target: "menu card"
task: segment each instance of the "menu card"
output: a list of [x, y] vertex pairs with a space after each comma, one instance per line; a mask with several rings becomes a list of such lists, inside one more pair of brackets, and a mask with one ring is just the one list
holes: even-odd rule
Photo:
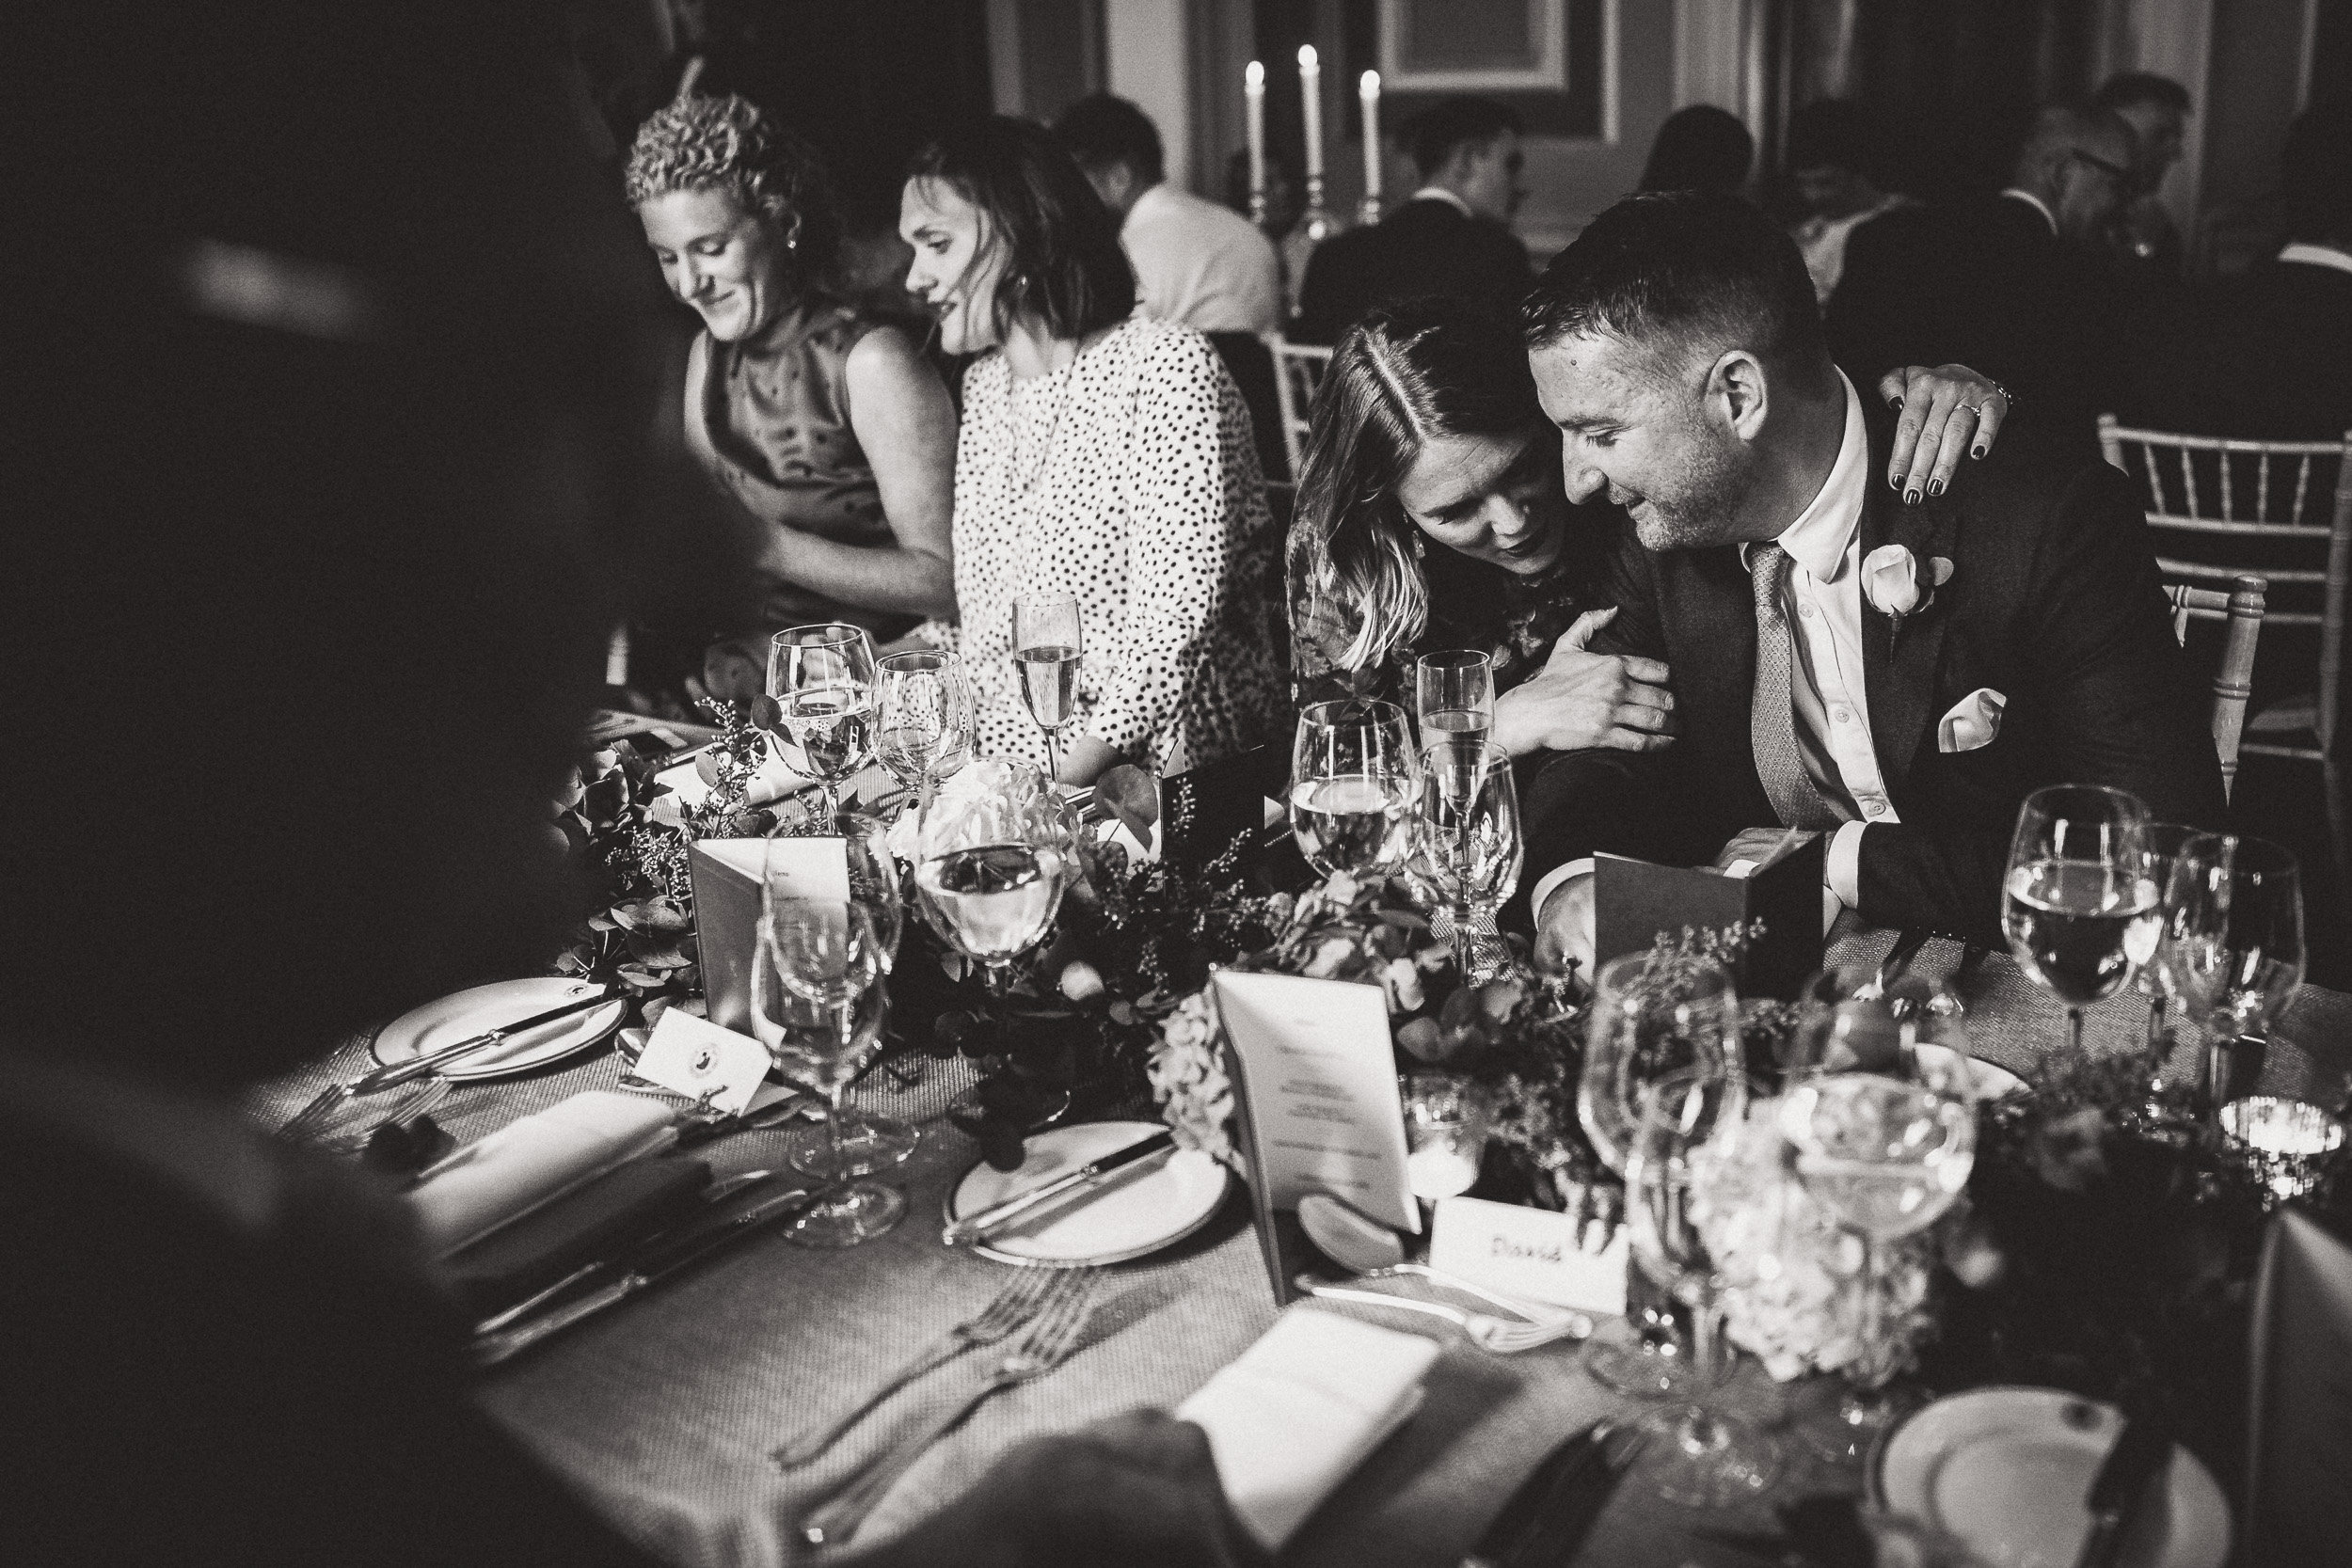
[[1406, 1142], [1384, 991], [1375, 985], [1269, 974], [1224, 972], [1213, 977], [1212, 992], [1233, 1064], [1241, 1134], [1261, 1235], [1278, 1302], [1292, 1299], [1290, 1257], [1305, 1257], [1295, 1216], [1298, 1201], [1311, 1193], [1327, 1194], [1381, 1225], [1418, 1233], [1421, 1218], [1409, 1183]]
[[706, 839], [691, 846], [689, 863], [695, 902], [697, 945], [711, 1023], [747, 1035], [751, 1028], [751, 981], [764, 877], [775, 879], [786, 896], [848, 901], [850, 895], [845, 843], [839, 836], [775, 839]]
[[2287, 1207], [2273, 1219], [2257, 1273], [2251, 1339], [2251, 1403], [2246, 1491], [2251, 1547], [2244, 1560], [2284, 1568], [2341, 1562], [2345, 1544], [2343, 1480], [2352, 1468], [2352, 1422], [2346, 1419], [2346, 1389], [2352, 1387], [2352, 1248], [2306, 1216]]

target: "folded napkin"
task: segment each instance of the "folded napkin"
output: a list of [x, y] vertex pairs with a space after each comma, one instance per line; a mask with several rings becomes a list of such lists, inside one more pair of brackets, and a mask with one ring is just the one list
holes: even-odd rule
[[608, 1170], [669, 1146], [676, 1137], [672, 1106], [663, 1101], [615, 1091], [587, 1091], [505, 1127], [453, 1155], [450, 1164], [409, 1194], [427, 1244], [437, 1256], [451, 1253], [589, 1182]]
[[1422, 1382], [1439, 1347], [1429, 1338], [1369, 1325], [1329, 1311], [1303, 1306], [1291, 1308], [1265, 1335], [1187, 1400], [1176, 1413], [1206, 1431], [1222, 1485], [1236, 1516], [1267, 1551], [1277, 1551], [1331, 1492], [1419, 1407]]
[[616, 1257], [664, 1226], [690, 1213], [710, 1180], [709, 1165], [699, 1160], [672, 1157], [639, 1160], [611, 1170], [453, 1254], [446, 1260], [447, 1273], [462, 1300], [478, 1315], [488, 1315], [529, 1297], [587, 1263]]

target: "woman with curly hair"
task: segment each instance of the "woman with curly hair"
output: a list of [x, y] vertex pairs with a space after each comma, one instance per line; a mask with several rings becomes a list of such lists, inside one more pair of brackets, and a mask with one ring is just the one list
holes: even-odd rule
[[684, 403], [685, 440], [700, 464], [758, 526], [751, 602], [705, 657], [705, 684], [717, 695], [740, 702], [764, 691], [768, 635], [784, 626], [835, 620], [864, 626], [881, 641], [953, 609], [950, 524], [956, 414], [943, 381], [904, 331], [860, 314], [839, 293], [839, 219], [814, 150], [740, 97], [688, 97], [659, 109], [638, 132], [626, 166], [626, 191], [671, 289], [705, 324], [689, 355]]
[[1059, 777], [1086, 784], [1121, 756], [1167, 768], [1204, 764], [1270, 738], [1283, 706], [1275, 544], [1246, 404], [1212, 346], [1193, 329], [1136, 316], [1136, 286], [1112, 217], [1068, 153], [1041, 127], [999, 116], [946, 138], [916, 156], [901, 196], [900, 232], [915, 252], [906, 286], [937, 313], [945, 351], [980, 356], [967, 372], [954, 481], [954, 559], [959, 624], [930, 623], [923, 635], [961, 651], [978, 700], [980, 750], [1044, 764], [1048, 751], [1024, 703], [1015, 657], [1013, 606], [1019, 598], [1069, 595], [1079, 600], [1085, 644], [1073, 717], [1057, 742]]

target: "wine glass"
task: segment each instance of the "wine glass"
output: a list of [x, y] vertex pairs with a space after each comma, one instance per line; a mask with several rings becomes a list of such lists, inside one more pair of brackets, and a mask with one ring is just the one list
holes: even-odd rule
[[838, 787], [873, 759], [875, 658], [870, 640], [864, 628], [841, 624], [821, 624], [787, 628], [772, 638], [768, 693], [777, 703], [801, 770], [818, 783], [823, 820], [839, 812]]
[[1307, 861], [1326, 877], [1343, 873], [1359, 879], [1384, 877], [1401, 869], [1413, 847], [1413, 802], [1421, 785], [1406, 716], [1396, 705], [1378, 700], [1344, 699], [1310, 705], [1302, 709], [1295, 740], [1290, 805], [1294, 833]]
[[1057, 911], [1071, 867], [1071, 832], [1053, 798], [1052, 781], [1033, 768], [1014, 767], [1005, 787], [966, 798], [934, 801], [918, 832], [915, 880], [925, 915], [943, 939], [983, 967], [989, 988], [1001, 993], [1006, 965], [1046, 937]]
[[971, 756], [975, 726], [975, 701], [959, 657], [946, 650], [916, 650], [882, 657], [878, 666], [878, 755], [902, 786], [921, 797], [931, 785], [960, 769]]
[[[790, 1164], [819, 1180], [836, 1180], [871, 1168], [843, 1144], [844, 1091], [880, 1034], [887, 1009], [879, 945], [864, 907], [842, 900], [781, 899], [770, 901], [761, 920], [752, 987], [753, 1030], [787, 1077], [822, 1095], [828, 1110], [822, 1143], [812, 1146], [796, 1134]], [[796, 1220], [787, 1234], [805, 1245], [834, 1247], [854, 1245], [890, 1229], [906, 1212], [904, 1194], [874, 1183], [850, 1180]]]
[[[893, 969], [904, 922], [903, 895], [896, 860], [887, 847], [887, 829], [874, 816], [844, 810], [825, 824], [804, 824], [794, 839], [815, 836], [837, 838], [841, 844], [850, 901], [863, 910], [873, 935], [877, 957], [885, 976]], [[838, 1174], [864, 1175], [899, 1164], [911, 1156], [920, 1137], [916, 1128], [902, 1119], [846, 1105], [835, 1113], [834, 1132], [846, 1167]], [[806, 888], [791, 875], [804, 861], [778, 853], [785, 834], [771, 839], [763, 892], [763, 911], [802, 896]]]
[[[1718, 1077], [1738, 1069], [1740, 1060], [1738, 994], [1727, 971], [1707, 959], [1662, 961], [1646, 952], [1624, 955], [1600, 966], [1587, 1016], [1584, 1058], [1578, 1089], [1578, 1117], [1597, 1154], [1611, 1171], [1624, 1177], [1638, 1126], [1641, 1096], [1654, 1082], [1679, 1070]], [[1688, 1374], [1669, 1313], [1646, 1306], [1628, 1315], [1635, 1326], [1631, 1344], [1596, 1339], [1587, 1354], [1587, 1368], [1599, 1382], [1622, 1393], [1651, 1399], [1674, 1393]]]
[[1421, 858], [1447, 908], [1457, 964], [1466, 979], [1479, 979], [1477, 931], [1481, 924], [1491, 933], [1495, 912], [1517, 885], [1523, 861], [1519, 809], [1510, 757], [1493, 742], [1449, 737], [1435, 738], [1423, 751], [1420, 801]]
[[2201, 1086], [2209, 1102], [2228, 1099], [2229, 1065], [2237, 1041], [2265, 1039], [2303, 980], [2306, 959], [2298, 862], [2289, 849], [2267, 840], [2239, 836], [2231, 862], [2227, 914]]
[[[1718, 1128], [1738, 1128], [1752, 1090], [1744, 1073], [1700, 1070], [1670, 1072], [1643, 1088], [1626, 1153], [1625, 1181], [1630, 1253], [1643, 1274], [1691, 1309], [1693, 1324], [1694, 1388], [1710, 1389], [1720, 1383], [1731, 1351], [1724, 1338], [1720, 1277], [1692, 1214], [1691, 1174]], [[1692, 1397], [1641, 1422], [1656, 1458], [1649, 1469], [1661, 1497], [1685, 1507], [1732, 1507], [1754, 1500], [1775, 1481], [1783, 1466], [1778, 1444], [1736, 1417], [1714, 1412]]]
[[1079, 602], [1073, 595], [1017, 597], [1014, 608], [1014, 652], [1025, 701], [1046, 739], [1049, 777], [1059, 779], [1057, 736], [1074, 718], [1084, 647]]
[[2153, 954], [2163, 926], [2160, 889], [2148, 869], [2146, 810], [2137, 799], [2117, 789], [2072, 784], [2045, 787], [2031, 794], [2021, 808], [2004, 882], [2003, 923], [2010, 948], [2030, 977], [2058, 999], [2068, 1011], [2072, 1045], [2081, 1053], [2085, 1007], [2119, 990]]
[[2172, 876], [2181, 851], [2194, 839], [2204, 836], [2201, 830], [2180, 823], [2151, 821], [2146, 825], [2145, 837], [2151, 877], [2162, 896], [2165, 918], [2154, 951], [2135, 975], [2134, 985], [2151, 1002], [2146, 1037], [2151, 1059], [2160, 1060], [2168, 1047], [2170, 1015], [2178, 1010], [2167, 973], [2176, 912], [2171, 894]]
[[1486, 653], [1459, 648], [1421, 655], [1416, 663], [1417, 712], [1424, 746], [1445, 737], [1485, 742], [1491, 732], [1495, 696], [1491, 663]]
[[1809, 986], [1790, 1035], [1780, 1127], [1794, 1174], [1812, 1202], [1863, 1243], [1861, 1354], [1847, 1368], [1848, 1384], [1825, 1453], [1836, 1460], [1859, 1461], [1902, 1406], [1886, 1389], [1900, 1367], [1902, 1347], [1882, 1323], [1886, 1247], [1933, 1224], [1959, 1198], [1973, 1166], [1976, 1139], [1975, 1076], [1963, 1019], [1952, 1008], [1903, 1006], [1868, 989], [1848, 992], [1833, 979]]

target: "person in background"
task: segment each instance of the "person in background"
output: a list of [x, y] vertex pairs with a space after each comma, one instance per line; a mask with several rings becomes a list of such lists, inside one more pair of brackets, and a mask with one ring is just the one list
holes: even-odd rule
[[1826, 306], [1843, 275], [1847, 244], [1855, 230], [1882, 214], [1911, 203], [1908, 197], [1883, 189], [1880, 180], [1885, 135], [1863, 104], [1829, 98], [1807, 104], [1793, 116], [1788, 128], [1787, 160], [1792, 192], [1802, 216], [1790, 229], [1820, 301]]
[[[1264, 156], [1265, 211], [1263, 230], [1276, 248], [1280, 269], [1282, 293], [1281, 325], [1286, 328], [1295, 315], [1308, 259], [1314, 247], [1302, 224], [1305, 208], [1304, 194], [1283, 156], [1269, 149]], [[1246, 217], [1251, 211], [1248, 155], [1247, 150], [1236, 150], [1227, 162], [1226, 191], [1228, 207]]]
[[1120, 238], [1136, 273], [1143, 313], [1208, 333], [1273, 331], [1281, 321], [1279, 269], [1274, 246], [1248, 219], [1168, 182], [1160, 136], [1150, 119], [1135, 103], [1106, 93], [1096, 93], [1073, 103], [1055, 123], [1054, 132], [1120, 223]]
[[2129, 127], [2110, 113], [2063, 104], [2042, 112], [2019, 156], [2011, 184], [1994, 198], [1886, 213], [1850, 236], [1842, 279], [1826, 311], [1832, 347], [1843, 366], [1961, 361], [1995, 378], [2025, 411], [2014, 439], [2073, 461], [2097, 456], [2096, 417], [2113, 408], [2122, 368], [2123, 323], [2132, 317], [2130, 292], [2109, 262], [2104, 236], [2131, 188], [2134, 143]]
[[2110, 223], [2108, 239], [2120, 261], [2153, 269], [2162, 277], [2177, 279], [2182, 270], [2183, 248], [2178, 229], [2159, 194], [2167, 175], [2185, 157], [2186, 123], [2194, 109], [2187, 88], [2172, 79], [2142, 71], [2125, 71], [2110, 76], [2090, 98], [2091, 108], [2117, 116], [2132, 129], [2134, 147], [2131, 185], [2122, 207]]
[[1087, 784], [1122, 756], [1165, 770], [1212, 762], [1268, 739], [1283, 705], [1273, 536], [1248, 416], [1238, 388], [1207, 341], [1193, 329], [1135, 314], [1136, 282], [1109, 212], [1051, 134], [1026, 121], [995, 116], [943, 138], [916, 155], [902, 193], [900, 232], [914, 252], [907, 290], [935, 311], [945, 352], [981, 356], [966, 372], [954, 483], [955, 621], [928, 622], [918, 636], [963, 654], [977, 702], [979, 752], [1044, 763], [1048, 748], [1025, 706], [1014, 657], [1014, 603], [1023, 596], [1071, 595], [1080, 601], [1085, 644], [1075, 718], [1056, 743], [1063, 781]]
[[[21, 1567], [644, 1565], [656, 1560], [479, 1404], [465, 1317], [428, 1271], [409, 1214], [371, 1174], [273, 1139], [247, 1118], [253, 1085], [412, 1005], [485, 977], [540, 972], [578, 913], [547, 805], [576, 754], [618, 590], [612, 546], [672, 504], [661, 472], [645, 468], [651, 346], [622, 326], [642, 266], [627, 209], [567, 116], [549, 40], [530, 13], [422, 0], [394, 8], [264, 3], [230, 8], [73, 7], [8, 60], [36, 178], [18, 189], [8, 252], [50, 309], [11, 318], [8, 362], [45, 391], [9, 428], [11, 507], [42, 542], [14, 558], [4, 590], [15, 653], [12, 718], [75, 736], [76, 775], [5, 848], [13, 944], [55, 944], [0, 1026], [0, 1301], [12, 1452], [0, 1557]], [[1262, 1561], [1225, 1509], [1198, 1429], [1142, 1414], [1022, 1448], [870, 1563], [1014, 1568]], [[88, 724], [92, 691], [137, 691], [136, 723]], [[194, 759], [158, 790], [158, 758]]]
[[745, 603], [704, 658], [704, 684], [714, 696], [740, 703], [765, 692], [769, 638], [785, 626], [838, 621], [863, 626], [882, 641], [953, 606], [949, 535], [956, 416], [944, 382], [905, 331], [857, 310], [842, 296], [838, 222], [821, 165], [808, 146], [741, 98], [684, 97], [659, 108], [640, 128], [627, 162], [625, 191], [670, 288], [704, 323], [687, 358], [683, 409], [685, 445], [726, 499], [754, 542]]
[[1408, 299], [1446, 293], [1507, 309], [1514, 308], [1534, 278], [1526, 249], [1508, 227], [1522, 198], [1522, 123], [1515, 109], [1484, 99], [1461, 98], [1441, 101], [1408, 126], [1410, 154], [1422, 183], [1376, 225], [1343, 231], [1314, 251], [1307, 267], [1294, 336], [1308, 342], [1330, 343], [1372, 308]]
[[1744, 123], [1735, 115], [1712, 105], [1694, 104], [1675, 112], [1660, 126], [1637, 188], [1642, 192], [1692, 190], [1736, 195], [1744, 195], [1754, 162], [1755, 139]]

